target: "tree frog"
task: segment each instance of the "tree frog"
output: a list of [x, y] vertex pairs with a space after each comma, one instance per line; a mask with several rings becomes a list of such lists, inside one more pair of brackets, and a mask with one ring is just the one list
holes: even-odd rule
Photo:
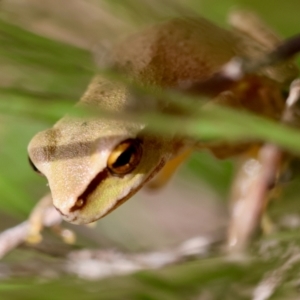
[[[36, 134], [29, 143], [28, 150], [32, 166], [47, 178], [54, 206], [61, 214], [65, 220], [77, 224], [87, 224], [97, 220], [111, 212], [137, 192], [157, 174], [151, 186], [157, 186], [166, 181], [177, 167], [192, 151], [208, 148], [218, 157], [223, 158], [248, 152], [252, 145], [240, 146], [223, 143], [213, 146], [178, 135], [162, 136], [149, 132], [146, 124], [126, 120], [91, 117], [81, 118], [65, 116], [51, 128]], [[255, 59], [274, 48], [280, 43], [280, 39], [254, 14], [242, 11], [232, 13], [230, 17], [231, 30], [224, 29], [201, 17], [193, 18], [178, 18], [156, 24], [129, 37], [121, 42], [111, 51], [109, 59], [112, 63], [112, 67], [141, 84], [161, 89], [167, 88], [181, 90], [185, 83], [203, 82], [220, 70], [222, 66], [236, 56]], [[252, 75], [251, 80], [245, 80], [234, 87], [213, 97], [211, 101], [226, 105], [245, 109], [277, 120], [283, 111], [285, 100], [282, 95], [282, 89], [297, 76], [298, 70], [291, 61], [285, 61], [275, 66], [265, 68]], [[178, 112], [178, 108], [166, 105], [159, 99], [146, 100], [133, 94], [126, 84], [107, 79], [100, 75], [96, 75], [77, 105], [92, 107], [118, 112], [142, 109], [158, 110], [167, 113]]]

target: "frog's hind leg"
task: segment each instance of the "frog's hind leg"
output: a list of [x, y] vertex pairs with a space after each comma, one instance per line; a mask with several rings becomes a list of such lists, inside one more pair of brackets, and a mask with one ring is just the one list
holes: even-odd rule
[[252, 149], [247, 156], [243, 158], [234, 182], [232, 186], [231, 201], [231, 215], [228, 233], [228, 247], [229, 251], [234, 252], [244, 251], [253, 235], [261, 224], [264, 226], [263, 230], [271, 231], [272, 229], [266, 227], [262, 221], [263, 216], [266, 208], [272, 195], [271, 192], [275, 186], [281, 168], [282, 158], [281, 151], [275, 145], [267, 144], [260, 148]]
[[[272, 195], [271, 193], [281, 180], [285, 170], [289, 167], [290, 157], [286, 154], [277, 146], [273, 144], [267, 143], [254, 151], [250, 152], [248, 157], [244, 159], [242, 163], [233, 186], [232, 196], [233, 203], [231, 213], [231, 218], [229, 226], [228, 239], [228, 245], [230, 250], [239, 251], [244, 251], [251, 237], [254, 233], [262, 219], [263, 213], [268, 204], [269, 200]], [[298, 117], [299, 112], [296, 104], [300, 99], [300, 80], [296, 79], [291, 86], [289, 96], [286, 102], [286, 106], [281, 119], [282, 123], [298, 127], [299, 126]], [[264, 230], [269, 230], [266, 225]]]
[[[260, 48], [259, 52], [267, 53], [277, 48], [283, 41], [281, 37], [271, 28], [257, 15], [251, 11], [239, 9], [233, 9], [228, 16], [228, 22], [239, 35], [241, 40], [244, 40], [244, 49], [253, 49], [254, 45]], [[298, 76], [299, 72], [297, 65], [293, 62], [293, 58], [286, 60], [279, 63], [275, 66], [266, 68], [264, 73], [279, 82], [288, 84], [294, 79]], [[245, 39], [246, 36], [249, 39]], [[256, 52], [255, 56], [258, 54]]]
[[251, 11], [239, 9], [233, 9], [228, 16], [228, 21], [231, 26], [238, 31], [248, 36], [260, 44], [266, 47], [267, 50], [271, 50], [275, 48], [280, 44], [282, 40], [276, 32], [272, 29], [257, 15]]

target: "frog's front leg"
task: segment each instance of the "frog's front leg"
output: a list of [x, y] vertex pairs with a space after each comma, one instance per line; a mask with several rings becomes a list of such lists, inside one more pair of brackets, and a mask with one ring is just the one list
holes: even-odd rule
[[32, 210], [28, 219], [29, 225], [28, 234], [26, 240], [30, 243], [39, 243], [42, 239], [41, 232], [44, 226], [44, 220], [47, 209], [52, 206], [52, 198], [50, 193], [41, 198]]
[[[64, 242], [70, 244], [74, 243], [75, 239], [75, 235], [71, 230], [67, 229], [61, 227], [60, 222], [62, 221], [62, 217], [58, 223], [57, 218], [53, 218], [49, 221], [47, 221], [49, 210], [51, 210], [55, 212], [52, 201], [52, 197], [50, 193], [45, 195], [42, 199], [40, 199], [31, 212], [28, 221], [28, 230], [26, 240], [29, 243], [34, 244], [39, 243], [42, 239], [41, 233], [45, 225], [49, 226], [52, 230], [62, 238]], [[55, 221], [51, 221], [52, 219]], [[59, 214], [58, 212], [55, 213]]]
[[169, 182], [169, 181], [180, 165], [185, 161], [186, 161], [193, 151], [193, 149], [192, 148], [188, 148], [173, 157], [175, 158], [168, 161], [161, 171], [148, 183], [146, 187], [152, 190], [161, 188], [162, 187]]

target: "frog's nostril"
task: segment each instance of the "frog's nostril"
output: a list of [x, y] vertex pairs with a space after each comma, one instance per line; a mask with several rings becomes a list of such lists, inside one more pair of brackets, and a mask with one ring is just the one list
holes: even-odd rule
[[72, 208], [71, 206], [70, 212], [73, 212], [82, 208], [85, 204], [85, 203], [84, 199], [80, 198], [78, 199], [77, 200], [74, 206]]

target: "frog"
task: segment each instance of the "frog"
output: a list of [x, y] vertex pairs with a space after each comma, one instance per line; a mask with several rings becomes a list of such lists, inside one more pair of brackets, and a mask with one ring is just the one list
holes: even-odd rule
[[[209, 149], [217, 158], [242, 157], [243, 165], [251, 159], [257, 159], [261, 143], [255, 141], [239, 144], [224, 141], [212, 143], [170, 132], [167, 136], [152, 131], [142, 120], [134, 120], [96, 116], [77, 117], [68, 115], [63, 117], [52, 127], [36, 134], [29, 143], [28, 150], [30, 162], [34, 170], [46, 177], [51, 193], [49, 200], [66, 221], [76, 224], [86, 224], [94, 222], [110, 213], [133, 196], [144, 186], [155, 188], [163, 186], [172, 176], [177, 169], [193, 152]], [[276, 48], [283, 40], [255, 14], [244, 10], [234, 10], [229, 17], [231, 28], [225, 29], [202, 17], [180, 17], [158, 23], [139, 31], [116, 44], [109, 54], [108, 60], [112, 70], [125, 75], [129, 82], [137, 82], [142, 86], [162, 90], [173, 90], [179, 93], [189, 93], [187, 86], [205, 82], [236, 57], [255, 60]], [[298, 69], [291, 57], [273, 66], [266, 66], [239, 80], [234, 85], [214, 94], [204, 103], [199, 101], [199, 105], [208, 106], [212, 103], [248, 111], [275, 120], [280, 120], [285, 106], [285, 98], [283, 92], [298, 75]], [[114, 80], [102, 74], [96, 74], [91, 81], [76, 107], [107, 111], [118, 114], [142, 111], [158, 111], [164, 114], [172, 115], [185, 116], [190, 113], [171, 102], [166, 103], [159, 96], [143, 97], [125, 82]], [[232, 221], [228, 244], [239, 249], [245, 247], [253, 229], [237, 233], [238, 222]], [[236, 192], [234, 197], [240, 204], [241, 192]], [[244, 177], [245, 181], [253, 180], [250, 175]]]

